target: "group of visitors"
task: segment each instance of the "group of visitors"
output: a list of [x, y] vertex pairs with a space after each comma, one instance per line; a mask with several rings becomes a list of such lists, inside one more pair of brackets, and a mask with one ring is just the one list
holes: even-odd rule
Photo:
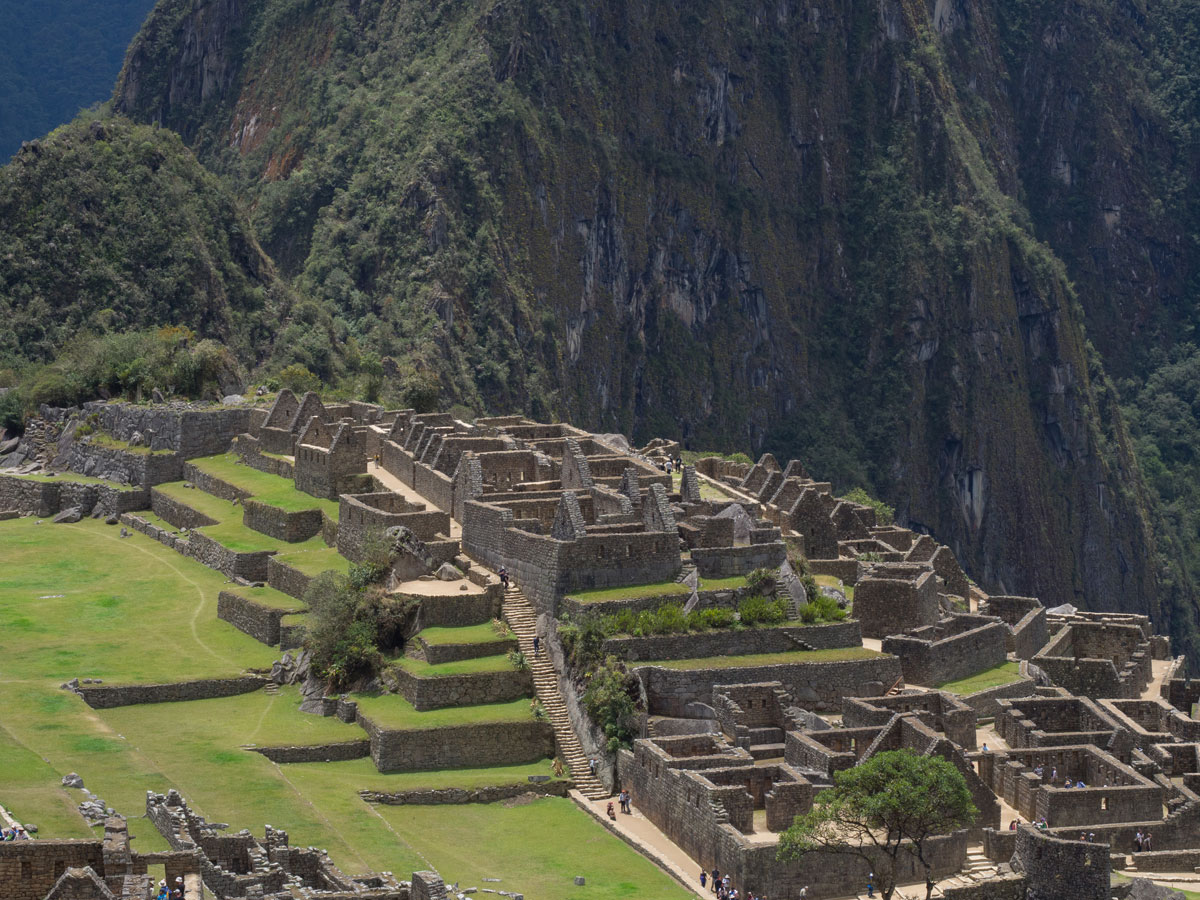
[[[621, 813], [632, 814], [631, 801], [631, 793], [627, 790], [623, 789], [619, 792], [618, 799]], [[609, 818], [615, 820], [616, 816], [613, 803], [610, 801], [607, 806], [607, 814]]]
[[169, 888], [165, 880], [160, 880], [159, 887], [155, 900], [182, 900], [184, 895], [183, 888], [183, 878], [177, 875], [173, 889]]
[[1094, 832], [1084, 832], [1080, 831], [1079, 842], [1095, 843], [1095, 836]]
[[[701, 870], [699, 878], [702, 889], [707, 886], [718, 900], [768, 900], [764, 895], [756, 895], [752, 892], [748, 892], [743, 896], [736, 888], [731, 885], [731, 880], [728, 874], [723, 875], [718, 868], [714, 867], [711, 873]], [[801, 899], [807, 897], [808, 887], [803, 887], [800, 892]]]
[[677, 471], [682, 471], [683, 465], [683, 461], [681, 457], [676, 456], [675, 458], [668, 457], [664, 463], [660, 463], [660, 467], [664, 469], [667, 474], [671, 474]]
[[1134, 842], [1135, 852], [1150, 852], [1152, 848], [1152, 841], [1150, 831], [1143, 832], [1139, 829], [1135, 835]]
[[0, 830], [0, 841], [4, 842], [8, 842], [26, 840], [31, 840], [30, 836], [21, 825], [15, 825], [11, 830], [6, 828]]

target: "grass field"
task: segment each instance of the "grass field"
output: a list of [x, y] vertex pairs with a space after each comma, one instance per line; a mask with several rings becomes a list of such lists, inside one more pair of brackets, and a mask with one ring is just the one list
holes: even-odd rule
[[501, 722], [524, 721], [532, 718], [530, 699], [524, 698], [505, 703], [445, 708], [419, 712], [407, 700], [397, 695], [377, 695], [355, 694], [351, 697], [357, 702], [360, 712], [382, 727], [390, 729], [413, 730], [449, 725], [474, 724], [484, 722]]
[[420, 639], [431, 645], [464, 644], [480, 644], [511, 639], [512, 635], [502, 635], [490, 621], [482, 624], [460, 627], [432, 627], [423, 629], [418, 635]]
[[[574, 898], [609, 900], [646, 896], [658, 900], [683, 900], [692, 896], [647, 860], [632, 852], [620, 839], [604, 830], [568, 799], [544, 798], [517, 805], [496, 804], [460, 806], [450, 814], [445, 807], [379, 807], [377, 812], [387, 820], [399, 838], [418, 852], [435, 868], [456, 878], [461, 887], [485, 887], [521, 893], [532, 900], [560, 900]], [[587, 884], [577, 887], [572, 879], [582, 874]], [[500, 881], [487, 884], [483, 878], [494, 878]]]
[[70, 472], [65, 472], [58, 475], [49, 475], [42, 473], [37, 473], [18, 475], [6, 473], [6, 477], [13, 477], [31, 481], [46, 483], [55, 482], [62, 482], [92, 485], [101, 485], [124, 491], [137, 490], [136, 486], [78, 474]]
[[984, 690], [1009, 684], [1019, 680], [1020, 675], [1019, 662], [1007, 661], [997, 666], [986, 670], [969, 677], [939, 685], [937, 689], [961, 695], [968, 695]]
[[322, 509], [334, 519], [338, 516], [339, 503], [332, 500], [317, 498], [297, 490], [292, 480], [269, 473], [262, 472], [240, 463], [234, 454], [228, 453], [189, 460], [200, 470], [248, 492], [257, 500], [288, 511], [298, 511], [310, 509]]
[[688, 670], [703, 669], [716, 669], [749, 666], [759, 666], [785, 664], [806, 664], [867, 659], [884, 655], [876, 651], [862, 647], [851, 647], [810, 651], [797, 651], [774, 654], [762, 654], [685, 659], [664, 661], [635, 662], [634, 667], [649, 666]]
[[[570, 592], [569, 597], [581, 603], [595, 603], [612, 601], [642, 599], [649, 597], [686, 595], [690, 593], [690, 589], [687, 585], [677, 582], [660, 582], [643, 585]], [[700, 583], [700, 591], [731, 590], [745, 586], [746, 580], [744, 576], [732, 576], [734, 577], [702, 579]]]
[[[293, 845], [325, 847], [345, 873], [388, 870], [404, 877], [416, 868], [440, 867], [447, 880], [484, 887], [482, 876], [504, 878], [503, 885], [536, 898], [683, 898], [689, 896], [635, 852], [566, 801], [439, 807], [373, 807], [359, 798], [358, 789], [391, 790], [524, 783], [530, 775], [550, 775], [550, 760], [523, 766], [382, 775], [368, 759], [337, 763], [275, 765], [251, 746], [314, 744], [362, 739], [359, 726], [299, 713], [299, 691], [291, 687], [219, 699], [94, 710], [59, 685], [75, 677], [99, 678], [109, 683], [169, 681], [236, 674], [248, 667], [265, 668], [279, 654], [216, 618], [217, 595], [228, 586], [223, 576], [137, 533], [123, 540], [116, 529], [91, 520], [65, 526], [20, 519], [0, 523], [0, 802], [22, 821], [37, 824], [40, 838], [86, 838], [90, 831], [74, 809], [83, 794], [61, 787], [62, 775], [77, 771], [90, 789], [127, 817], [140, 852], [164, 851], [168, 845], [143, 816], [146, 791], [178, 790], [201, 816], [261, 834], [264, 823], [288, 831]], [[390, 727], [422, 728], [471, 722], [529, 720], [530, 701], [418, 713], [401, 697], [359, 698], [365, 712]], [[586, 888], [572, 885], [576, 873], [588, 877]]]
[[424, 661], [405, 657], [398, 658], [393, 662], [415, 676], [425, 678], [503, 671], [512, 671], [514, 667], [507, 657], [506, 652], [493, 655], [441, 663], [432, 665]]

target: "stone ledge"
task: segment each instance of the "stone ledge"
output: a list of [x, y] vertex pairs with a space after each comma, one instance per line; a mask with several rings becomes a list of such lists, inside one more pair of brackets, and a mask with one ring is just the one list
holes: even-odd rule
[[388, 805], [458, 805], [474, 803], [491, 803], [528, 794], [543, 796], [566, 797], [575, 786], [571, 780], [550, 780], [543, 782], [528, 782], [469, 789], [460, 788], [420, 789], [391, 793], [361, 790], [357, 793], [367, 802]]

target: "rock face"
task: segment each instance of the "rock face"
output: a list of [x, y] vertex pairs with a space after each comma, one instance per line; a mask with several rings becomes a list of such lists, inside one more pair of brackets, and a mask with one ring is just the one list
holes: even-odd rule
[[[435, 11], [424, 1], [307, 5], [283, 25], [251, 3], [222, 0], [205, 4], [161, 3], [130, 51], [115, 97], [120, 112], [179, 130], [207, 165], [238, 178], [258, 212], [265, 247], [302, 287], [354, 319], [376, 295], [418, 298], [391, 305], [397, 323], [423, 320], [429, 356], [406, 362], [439, 371], [462, 399], [482, 408], [552, 411], [595, 431], [676, 436], [692, 448], [771, 449], [846, 487], [864, 482], [896, 506], [901, 522], [936, 534], [985, 588], [1096, 608], [1122, 608], [1183, 622], [1186, 609], [1159, 609], [1155, 554], [1141, 483], [1101, 357], [1087, 349], [1084, 327], [1111, 336], [1130, 308], [1072, 290], [1066, 268], [1039, 236], [1086, 256], [1132, 257], [1142, 236], [1107, 224], [1102, 181], [1085, 178], [1087, 135], [1108, 140], [1085, 116], [1064, 40], [1092, 62], [1105, 52], [1088, 34], [1130, 36], [1131, 23], [1097, 23], [1073, 7], [1040, 12], [1045, 22], [1006, 17], [999, 2], [733, 5], [714, 2], [632, 5], [599, 0], [567, 14], [548, 1]], [[1047, 223], [1082, 183], [1089, 216], [1086, 235], [1030, 228], [1023, 179], [1052, 189], [1032, 204]], [[392, 114], [376, 126], [362, 122], [340, 80], [352, 68]], [[467, 64], [454, 76], [421, 62], [448, 45]], [[410, 121], [407, 146], [441, 145], [437, 157], [405, 155], [390, 128]], [[279, 57], [308, 60], [300, 82], [275, 76]], [[1132, 179], [1116, 192], [1134, 206], [1145, 201], [1144, 180]], [[1139, 165], [1105, 145], [1099, 154], [1126, 175]], [[1121, 109], [1116, 135], [1154, 113]], [[462, 274], [465, 251], [485, 274], [472, 283]], [[1188, 267], [1178, 260], [1170, 280], [1178, 288]], [[415, 59], [403, 77], [388, 60]], [[282, 122], [327, 122], [284, 132]], [[481, 227], [497, 238], [480, 249]], [[386, 231], [394, 240], [355, 237]]]

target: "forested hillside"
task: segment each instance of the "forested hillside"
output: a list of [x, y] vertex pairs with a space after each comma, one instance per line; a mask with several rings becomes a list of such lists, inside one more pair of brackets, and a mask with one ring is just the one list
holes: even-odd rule
[[155, 0], [0, 0], [0, 164], [6, 162], [25, 140], [35, 139], [75, 117], [79, 110], [108, 99], [127, 47]]

